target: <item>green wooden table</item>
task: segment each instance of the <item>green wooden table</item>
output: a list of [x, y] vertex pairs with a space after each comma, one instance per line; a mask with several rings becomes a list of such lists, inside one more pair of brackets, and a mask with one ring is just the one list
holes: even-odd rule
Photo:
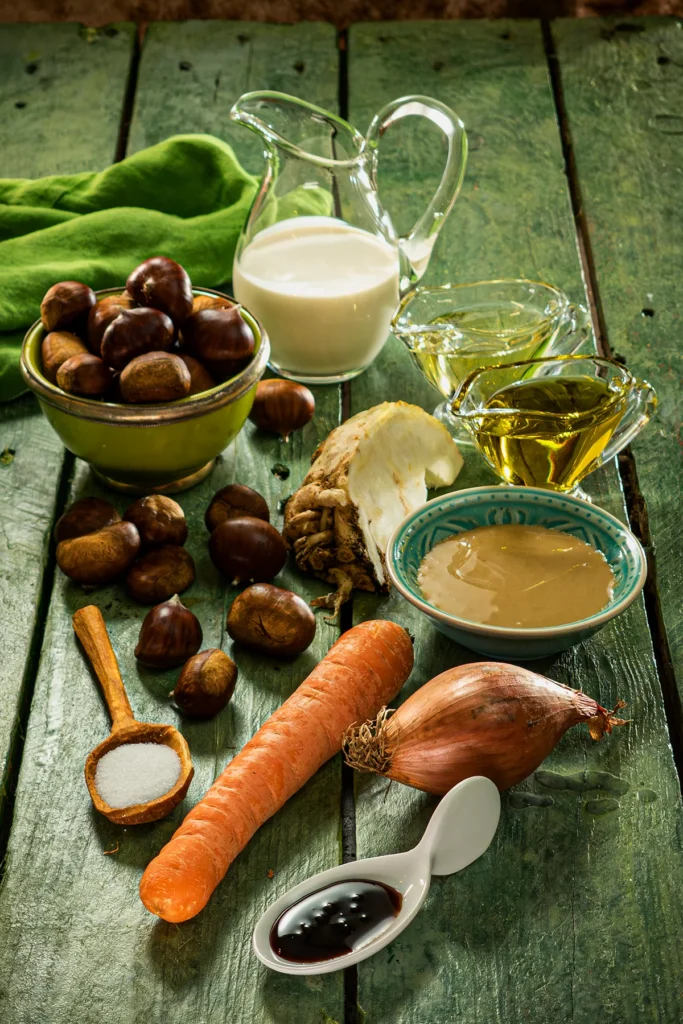
[[[93, 814], [82, 777], [83, 758], [108, 729], [106, 711], [73, 640], [70, 615], [90, 599], [55, 571], [50, 528], [68, 501], [99, 492], [85, 468], [64, 451], [28, 396], [0, 409], [0, 1017], [3, 1024], [323, 1024], [494, 1024], [641, 1024], [678, 1024], [683, 1018], [683, 817], [681, 812], [683, 633], [680, 519], [683, 467], [680, 429], [683, 220], [680, 213], [683, 158], [683, 29], [674, 19], [561, 22], [406, 22], [354, 26], [339, 39], [330, 26], [203, 22], [151, 25], [141, 40], [131, 24], [94, 30], [72, 25], [4, 25], [0, 34], [0, 175], [25, 176], [97, 168], [177, 132], [207, 131], [230, 140], [248, 167], [259, 170], [259, 146], [228, 124], [229, 105], [245, 89], [270, 88], [295, 93], [345, 114], [362, 129], [383, 103], [409, 91], [431, 94], [452, 105], [466, 122], [472, 149], [463, 193], [439, 243], [428, 274], [431, 282], [517, 275], [549, 280], [592, 308], [600, 349], [618, 354], [657, 388], [661, 404], [657, 420], [626, 455], [588, 480], [592, 497], [636, 528], [647, 547], [652, 570], [644, 598], [590, 642], [541, 667], [548, 675], [586, 690], [606, 706], [626, 698], [633, 724], [598, 746], [580, 728], [567, 735], [539, 772], [504, 797], [501, 825], [492, 849], [463, 875], [436, 881], [422, 915], [395, 943], [356, 970], [303, 981], [268, 973], [249, 952], [250, 928], [270, 900], [312, 872], [348, 859], [407, 848], [419, 836], [435, 800], [375, 777], [355, 777], [334, 759], [260, 832], [237, 860], [205, 913], [177, 928], [149, 916], [136, 897], [140, 872], [182, 820], [183, 807], [161, 824], [121, 830]], [[187, 600], [202, 621], [206, 645], [230, 647], [223, 626], [231, 598], [208, 561], [202, 515], [211, 492], [231, 480], [247, 481], [265, 494], [272, 509], [299, 484], [315, 446], [342, 418], [386, 398], [402, 398], [432, 409], [437, 400], [396, 343], [389, 342], [375, 367], [343, 389], [318, 389], [316, 419], [285, 446], [247, 426], [207, 482], [182, 496], [199, 577]], [[272, 664], [239, 654], [240, 682], [231, 706], [209, 724], [180, 720], [167, 699], [171, 676], [138, 671], [131, 653], [144, 609], [132, 607], [115, 587], [97, 590], [137, 715], [180, 725], [191, 746], [196, 769], [185, 810], [333, 642], [339, 629], [320, 623], [315, 647], [291, 664]], [[431, 138], [414, 133], [396, 138], [380, 172], [383, 194], [401, 227], [420, 211], [435, 178]], [[470, 655], [424, 625], [399, 598], [356, 598], [339, 627], [374, 615], [396, 617], [416, 634], [417, 661], [409, 689]], [[328, 588], [286, 569], [282, 580], [309, 599]], [[483, 484], [492, 477], [470, 456], [457, 485]]]

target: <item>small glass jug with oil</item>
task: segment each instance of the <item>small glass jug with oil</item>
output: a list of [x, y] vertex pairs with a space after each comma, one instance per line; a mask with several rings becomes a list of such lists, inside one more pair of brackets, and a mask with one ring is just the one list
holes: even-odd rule
[[491, 467], [507, 484], [535, 486], [562, 492], [576, 492], [581, 480], [628, 445], [647, 423], [655, 411], [657, 402], [655, 391], [648, 383], [638, 380], [622, 365], [614, 360], [593, 356], [571, 355], [530, 360], [478, 369], [461, 383], [452, 404], [452, 413], [469, 432], [475, 444]]
[[584, 307], [571, 303], [562, 291], [549, 285], [524, 279], [501, 279], [468, 284], [450, 284], [434, 287], [418, 286], [404, 297], [393, 319], [392, 331], [408, 348], [415, 362], [428, 381], [446, 400], [434, 410], [434, 415], [450, 429], [460, 443], [471, 444], [468, 434], [451, 415], [450, 406], [453, 396], [464, 379], [477, 368], [535, 357], [576, 353], [591, 337], [590, 319]]

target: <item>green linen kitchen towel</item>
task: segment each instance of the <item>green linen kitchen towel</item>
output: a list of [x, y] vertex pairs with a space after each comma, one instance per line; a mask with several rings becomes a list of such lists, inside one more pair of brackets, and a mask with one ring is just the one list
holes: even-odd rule
[[[142, 151], [100, 172], [53, 176], [36, 180], [0, 179], [0, 403], [14, 398], [25, 389], [19, 370], [20, 345], [26, 330], [38, 316], [41, 299], [50, 286], [61, 280], [79, 280], [96, 289], [122, 285], [133, 268], [149, 256], [166, 255], [184, 266], [195, 285], [219, 288], [231, 279], [233, 258], [237, 240], [257, 188], [257, 180], [242, 168], [229, 145], [212, 136], [181, 134]], [[298, 213], [327, 213], [329, 195], [296, 189], [279, 203], [277, 218]]]

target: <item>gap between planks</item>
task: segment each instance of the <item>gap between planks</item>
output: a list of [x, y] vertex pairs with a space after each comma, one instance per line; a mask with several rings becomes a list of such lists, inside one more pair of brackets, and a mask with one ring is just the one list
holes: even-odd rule
[[[656, 558], [650, 530], [647, 504], [639, 486], [636, 462], [631, 448], [627, 447], [618, 457], [618, 467], [631, 529], [641, 542], [646, 553], [648, 573], [643, 593], [645, 606], [675, 766], [683, 794], [683, 709], [674, 671], [658, 590]], [[619, 354], [612, 351], [598, 282], [589, 229], [585, 215], [569, 120], [563, 92], [560, 64], [553, 37], [551, 21], [543, 20], [541, 24], [550, 81], [560, 133], [563, 159], [575, 225], [579, 258], [599, 354], [619, 360]]]

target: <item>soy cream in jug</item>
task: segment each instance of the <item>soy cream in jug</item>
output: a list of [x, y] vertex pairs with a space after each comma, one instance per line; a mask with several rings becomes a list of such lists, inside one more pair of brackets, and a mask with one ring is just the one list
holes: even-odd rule
[[[425, 273], [436, 238], [459, 193], [465, 168], [467, 147], [464, 125], [448, 107], [428, 97], [410, 96], [392, 102], [373, 119], [366, 138], [344, 120], [297, 98], [274, 92], [256, 92], [243, 95], [231, 109], [231, 118], [258, 133], [265, 142], [266, 170], [236, 249], [233, 273], [234, 296], [262, 322], [271, 342], [271, 368], [283, 376], [310, 383], [332, 383], [350, 379], [368, 367], [384, 345], [398, 300]], [[438, 189], [418, 223], [406, 237], [398, 237], [379, 199], [376, 183], [379, 138], [390, 125], [408, 116], [426, 117], [441, 129], [446, 140], [446, 163]]]

